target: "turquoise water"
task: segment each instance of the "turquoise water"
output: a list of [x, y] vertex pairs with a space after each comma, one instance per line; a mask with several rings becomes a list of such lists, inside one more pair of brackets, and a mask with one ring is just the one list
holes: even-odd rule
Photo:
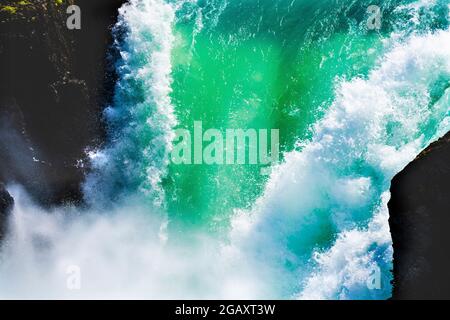
[[[177, 22], [174, 27], [175, 40], [172, 56], [173, 70], [172, 99], [179, 127], [190, 128], [195, 120], [202, 120], [205, 128], [253, 128], [257, 129], [280, 128], [281, 151], [293, 151], [296, 141], [306, 139], [310, 136], [309, 127], [318, 120], [333, 100], [334, 77], [350, 77], [366, 74], [376, 58], [381, 46], [380, 35], [359, 30], [357, 26], [349, 26], [347, 21], [340, 16], [347, 5], [306, 1], [232, 1], [225, 3], [220, 0], [194, 3], [188, 2], [177, 11]], [[225, 167], [197, 166], [172, 166], [167, 181], [169, 210], [176, 218], [194, 224], [225, 225], [234, 208], [250, 208], [267, 183], [258, 166]], [[360, 11], [364, 9], [364, 3], [350, 7]]]
[[[27, 235], [32, 224], [52, 225], [46, 229], [56, 244], [51, 260], [54, 266], [70, 260], [83, 265], [91, 284], [82, 296], [124, 296], [160, 298], [386, 299], [391, 293], [392, 248], [387, 220], [390, 180], [428, 144], [449, 130], [450, 66], [449, 1], [413, 1], [209, 0], [201, 1], [132, 0], [120, 10], [119, 22], [114, 31], [121, 57], [117, 62], [118, 80], [113, 104], [104, 111], [110, 128], [108, 147], [90, 152], [93, 169], [86, 179], [85, 194], [91, 209], [80, 213], [79, 222], [49, 222], [39, 214], [27, 214], [31, 206], [25, 199], [16, 218], [22, 234]], [[193, 129], [194, 121], [202, 121], [203, 127], [215, 129], [280, 129], [280, 162], [272, 166], [269, 174], [262, 174], [263, 165], [182, 165], [171, 163], [171, 151], [177, 140], [176, 129]], [[380, 30], [369, 30], [367, 7], [377, 4], [383, 13]], [[87, 239], [67, 253], [60, 248], [73, 244], [73, 238]], [[45, 271], [45, 279], [55, 279], [61, 270], [55, 267]], [[104, 277], [120, 273], [120, 285], [114, 286]], [[21, 273], [19, 268], [5, 273], [15, 280]], [[22, 258], [12, 255], [11, 260], [26, 266]], [[17, 240], [23, 250], [35, 251]], [[45, 282], [50, 292], [60, 292]]]

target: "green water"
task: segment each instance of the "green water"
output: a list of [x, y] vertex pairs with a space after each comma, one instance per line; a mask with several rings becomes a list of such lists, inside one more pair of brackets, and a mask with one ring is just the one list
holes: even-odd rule
[[[192, 129], [194, 121], [202, 121], [204, 129], [213, 128], [224, 131], [229, 128], [256, 129], [280, 129], [280, 151], [290, 151], [296, 147], [296, 142], [310, 138], [310, 126], [318, 120], [333, 100], [334, 87], [337, 79], [365, 76], [380, 54], [382, 35], [378, 32], [368, 31], [364, 26], [366, 19], [364, 2], [349, 6], [349, 2], [335, 1], [291, 1], [229, 1], [224, 9], [219, 7], [221, 2], [200, 1], [198, 5], [187, 5], [179, 11], [174, 33], [176, 38], [172, 56], [173, 71], [172, 98], [180, 128]], [[168, 210], [175, 221], [214, 228], [225, 226], [233, 209], [250, 207], [263, 190], [268, 176], [261, 174], [261, 165], [172, 165], [166, 184]], [[202, 28], [198, 28], [200, 16]]]

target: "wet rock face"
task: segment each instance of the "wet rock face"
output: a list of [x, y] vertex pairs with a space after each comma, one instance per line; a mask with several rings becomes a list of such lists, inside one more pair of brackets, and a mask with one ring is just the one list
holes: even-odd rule
[[[100, 146], [104, 139], [104, 125], [102, 121], [102, 111], [108, 102], [115, 80], [107, 58], [112, 40], [111, 29], [117, 18], [117, 10], [125, 0], [75, 0], [59, 1], [37, 0], [26, 2], [3, 0], [0, 7], [8, 5], [8, 10], [0, 9], [0, 180], [6, 183], [15, 182], [22, 185], [43, 205], [59, 204], [65, 202], [78, 202], [81, 198], [80, 184], [83, 180], [86, 160], [86, 149]], [[81, 10], [81, 30], [70, 30], [66, 24], [68, 18], [67, 7], [72, 4], [78, 5]]]
[[393, 299], [450, 299], [450, 131], [442, 138], [431, 145], [400, 173], [393, 179], [391, 189], [392, 198], [389, 204], [390, 218], [389, 222], [393, 241], [394, 255], [394, 278]]
[[8, 216], [10, 213], [14, 204], [14, 200], [13, 199], [10, 195], [5, 188], [5, 187], [0, 181], [0, 242], [4, 236], [5, 236], [7, 227], [7, 220]]

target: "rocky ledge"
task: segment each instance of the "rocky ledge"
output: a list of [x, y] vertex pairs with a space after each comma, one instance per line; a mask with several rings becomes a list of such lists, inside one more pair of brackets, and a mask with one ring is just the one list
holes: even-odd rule
[[392, 198], [389, 204], [390, 218], [389, 222], [393, 241], [394, 257], [393, 282], [393, 299], [450, 299], [450, 229], [450, 131], [438, 141], [432, 144], [426, 149], [400, 173], [393, 179], [391, 189]]
[[[86, 149], [100, 146], [104, 140], [104, 125], [102, 121], [102, 111], [110, 98], [115, 78], [107, 56], [112, 39], [111, 30], [117, 19], [118, 9], [125, 0], [36, 0], [30, 1], [2, 0], [0, 6], [0, 180], [7, 184], [19, 183], [42, 205], [49, 206], [69, 202], [79, 202], [81, 197], [80, 184], [84, 177]], [[80, 9], [81, 29], [67, 28], [67, 22], [72, 12], [67, 8], [76, 4]]]

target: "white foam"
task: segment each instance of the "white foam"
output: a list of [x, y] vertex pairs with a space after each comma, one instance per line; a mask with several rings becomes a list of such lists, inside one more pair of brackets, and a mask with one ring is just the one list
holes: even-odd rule
[[313, 256], [315, 266], [314, 271], [304, 282], [304, 287], [298, 298], [304, 300], [343, 299], [374, 299], [379, 298], [379, 290], [385, 289], [381, 285], [388, 286], [390, 279], [386, 275], [380, 280], [380, 287], [370, 289], [369, 281], [381, 267], [380, 263], [385, 264], [386, 268], [391, 268], [392, 252], [388, 221], [389, 215], [387, 208], [387, 203], [390, 197], [389, 193], [384, 193], [382, 197], [382, 203], [372, 220], [365, 229], [354, 229], [342, 232], [332, 247], [324, 252], [316, 251]]
[[[48, 212], [36, 206], [20, 187], [8, 187], [16, 202], [11, 221], [11, 233], [2, 247], [0, 269], [0, 299], [175, 299], [205, 299], [213, 297], [221, 299], [237, 299], [249, 297], [263, 298], [269, 289], [252, 276], [251, 266], [234, 253], [222, 249], [222, 244], [212, 237], [201, 234], [192, 235], [188, 242], [178, 239], [167, 239], [160, 237], [160, 230], [165, 224], [164, 220], [153, 214], [141, 203], [132, 203], [107, 213], [94, 211], [82, 212], [72, 208], [59, 208]], [[75, 266], [80, 272], [80, 287], [75, 289], [67, 285], [71, 275], [70, 271]]]
[[[430, 88], [442, 77], [450, 80], [450, 31], [439, 31], [435, 33], [410, 37], [406, 42], [397, 44], [381, 61], [380, 66], [371, 72], [368, 79], [357, 78], [341, 82], [336, 90], [337, 98], [324, 118], [316, 126], [313, 140], [300, 152], [296, 151], [286, 155], [285, 162], [275, 170], [269, 181], [265, 192], [251, 212], [239, 212], [235, 218], [233, 237], [242, 249], [251, 254], [246, 259], [253, 259], [255, 264], [274, 272], [269, 278], [287, 280], [282, 290], [293, 286], [284, 266], [289, 265], [299, 277], [309, 279], [305, 293], [299, 296], [310, 296], [313, 283], [327, 279], [337, 285], [329, 288], [333, 293], [318, 290], [314, 297], [341, 298], [337, 284], [346, 285], [344, 277], [358, 265], [362, 250], [357, 248], [341, 254], [352, 255], [356, 262], [346, 259], [348, 266], [342, 266], [342, 272], [333, 273], [332, 258], [343, 258], [337, 253], [343, 245], [351, 245], [353, 237], [367, 237], [367, 241], [382, 246], [383, 250], [390, 250], [386, 243], [389, 234], [384, 226], [384, 241], [373, 241], [373, 233], [360, 231], [370, 219], [380, 220], [375, 211], [383, 210], [382, 194], [388, 190], [391, 178], [398, 172], [435, 138], [437, 132], [448, 130], [448, 94], [444, 94], [440, 101], [430, 106]], [[307, 276], [314, 265], [308, 257], [307, 252], [326, 249], [327, 245], [322, 238], [333, 227], [339, 240], [323, 257], [329, 257], [323, 273]]]
[[106, 149], [91, 153], [91, 158], [95, 172], [88, 177], [85, 187], [85, 193], [91, 203], [107, 202], [118, 197], [139, 191], [158, 205], [164, 204], [164, 192], [160, 184], [165, 175], [174, 136], [173, 128], [177, 124], [170, 98], [172, 77], [171, 54], [174, 38], [172, 32], [175, 15], [174, 7], [163, 0], [131, 0], [119, 9], [119, 21], [115, 29], [119, 36], [125, 30], [125, 38], [117, 45], [121, 55], [117, 68], [119, 76], [113, 107], [107, 109], [106, 114], [110, 128], [110, 144]]

